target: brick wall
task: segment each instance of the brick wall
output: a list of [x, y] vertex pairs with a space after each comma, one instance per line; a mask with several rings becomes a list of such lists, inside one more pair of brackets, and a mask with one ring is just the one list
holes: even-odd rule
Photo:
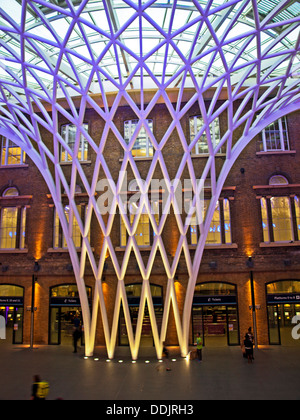
[[[248, 257], [252, 255], [254, 263], [253, 269], [256, 303], [260, 308], [257, 312], [258, 340], [260, 344], [268, 344], [268, 334], [265, 283], [285, 279], [300, 279], [300, 245], [266, 248], [261, 247], [262, 237], [260, 205], [257, 191], [252, 186], [267, 185], [271, 175], [278, 173], [285, 175], [292, 184], [300, 184], [300, 174], [298, 169], [300, 164], [299, 145], [300, 120], [298, 112], [287, 116], [288, 123], [290, 146], [296, 153], [280, 155], [257, 155], [257, 137], [246, 147], [234, 165], [225, 183], [225, 187], [235, 187], [230, 203], [232, 224], [232, 239], [237, 248], [213, 249], [205, 249], [197, 283], [210, 281], [231, 283], [237, 285], [240, 334], [241, 338], [252, 322], [250, 286], [250, 271], [246, 264]], [[21, 195], [32, 196], [28, 204], [26, 236], [27, 250], [21, 253], [0, 252], [0, 263], [9, 269], [5, 272], [0, 270], [0, 284], [7, 283], [21, 285], [25, 288], [25, 308], [31, 304], [31, 281], [35, 259], [40, 261], [41, 269], [38, 274], [37, 301], [38, 310], [35, 314], [35, 339], [37, 343], [48, 343], [49, 307], [49, 288], [54, 285], [76, 281], [67, 268], [71, 261], [67, 252], [57, 252], [49, 251], [53, 246], [53, 208], [48, 189], [37, 169], [27, 157], [28, 167], [15, 169], [0, 169], [0, 192], [10, 185], [17, 186]], [[103, 152], [114, 181], [116, 181], [122, 164], [123, 152], [122, 147], [111, 131]], [[180, 163], [183, 150], [177, 132], [174, 132], [164, 148], [163, 153], [171, 180], [175, 175]], [[110, 256], [108, 256], [104, 288], [110, 326], [112, 321], [117, 281]], [[155, 136], [160, 142], [171, 122], [171, 116], [164, 104], [158, 104], [148, 117], [153, 119]], [[170, 264], [176, 250], [179, 234], [174, 215], [170, 214], [163, 232], [163, 237]], [[183, 254], [177, 272], [176, 290], [180, 313], [183, 313], [184, 299], [187, 283], [187, 273]], [[90, 134], [96, 143], [100, 143], [104, 127], [104, 123], [94, 111], [88, 109], [85, 120], [89, 122]], [[161, 258], [158, 252], [150, 281], [163, 287], [165, 297], [167, 278]], [[125, 279], [126, 284], [141, 283], [142, 279], [137, 266], [135, 256], [131, 255]], [[136, 118], [130, 106], [125, 106], [117, 111], [113, 122], [123, 135], [123, 121]], [[95, 254], [99, 258], [103, 237], [94, 216], [91, 231], [91, 241]], [[174, 318], [171, 310], [168, 328], [167, 343], [176, 345], [177, 339]], [[91, 183], [96, 155], [90, 148], [89, 162], [82, 165], [89, 181]], [[120, 247], [120, 223], [118, 215], [115, 220], [111, 238], [115, 248]], [[146, 179], [151, 163], [148, 159], [135, 162], [142, 178]], [[192, 162], [197, 176], [201, 176], [207, 158], [194, 158]], [[30, 312], [25, 311], [24, 320], [24, 342], [29, 342], [30, 332]], [[104, 344], [103, 326], [99, 315], [96, 344]], [[227, 116], [224, 112], [220, 117], [221, 133], [227, 130]], [[89, 285], [94, 288], [91, 267], [87, 264], [86, 277]], [[217, 174], [220, 173], [225, 157], [218, 157], [216, 161]], [[61, 165], [68, 181], [71, 175], [71, 165]], [[158, 163], [153, 178], [163, 179], [162, 171]], [[188, 136], [188, 119], [182, 119], [183, 132]], [[44, 141], [50, 145], [52, 136], [48, 133], [43, 133]], [[198, 105], [194, 106], [189, 112], [190, 116], [199, 114]], [[120, 265], [124, 256], [124, 250], [118, 250], [117, 254]], [[145, 265], [151, 251], [143, 251], [142, 254]], [[128, 166], [128, 178], [133, 177], [132, 170]], [[184, 177], [189, 178], [189, 171], [186, 165]], [[235, 140], [242, 132], [243, 126], [235, 134]], [[99, 179], [104, 176], [104, 170], [100, 168]], [[216, 269], [209, 266], [212, 261], [217, 263]], [[61, 117], [60, 125], [68, 122]], [[300, 193], [297, 188], [289, 193]], [[289, 266], [285, 265], [286, 260], [290, 261]]]

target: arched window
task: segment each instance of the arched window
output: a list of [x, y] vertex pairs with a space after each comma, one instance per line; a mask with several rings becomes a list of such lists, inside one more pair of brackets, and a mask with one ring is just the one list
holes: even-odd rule
[[211, 296], [215, 296], [220, 295], [229, 296], [231, 295], [236, 296], [237, 292], [236, 291], [236, 285], [231, 284], [227, 283], [217, 282], [208, 282], [206, 283], [201, 283], [196, 285], [195, 288], [195, 296], [207, 296], [205, 295]]
[[[50, 298], [60, 298], [64, 297], [75, 298], [79, 298], [79, 294], [77, 285], [73, 284], [64, 284], [60, 285], [54, 286], [50, 288]], [[86, 285], [86, 290], [88, 298], [89, 299], [91, 299], [92, 295], [92, 291], [91, 287], [87, 286]]]
[[6, 197], [19, 196], [19, 192], [18, 192], [17, 188], [13, 187], [8, 187], [10, 188], [5, 189], [2, 195], [4, 197]]
[[13, 285], [7, 284], [2, 284], [4, 285], [0, 285], [0, 296], [3, 297], [23, 297], [24, 295], [24, 288], [20, 286]]
[[298, 280], [280, 280], [282, 281], [272, 282], [274, 283], [269, 283], [266, 285], [267, 289], [267, 293], [268, 295], [273, 294], [286, 294], [295, 293], [299, 294], [300, 292], [300, 281]]
[[269, 185], [288, 185], [289, 183], [285, 176], [280, 175], [275, 175], [271, 177], [269, 181]]

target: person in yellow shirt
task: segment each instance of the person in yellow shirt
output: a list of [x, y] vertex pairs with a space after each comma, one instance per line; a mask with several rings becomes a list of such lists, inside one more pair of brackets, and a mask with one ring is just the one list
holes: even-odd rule
[[197, 333], [196, 343], [197, 349], [197, 353], [198, 361], [201, 361], [202, 363], [202, 349], [203, 347], [202, 343], [202, 339], [200, 335], [200, 333]]

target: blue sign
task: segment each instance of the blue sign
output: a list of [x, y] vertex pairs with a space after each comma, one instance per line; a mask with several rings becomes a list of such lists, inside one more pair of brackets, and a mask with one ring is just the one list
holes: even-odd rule
[[209, 296], [194, 296], [193, 303], [193, 305], [236, 305], [237, 301], [236, 296], [232, 295], [217, 295], [211, 296], [207, 295]]
[[268, 294], [267, 297], [267, 303], [270, 304], [281, 304], [279, 303], [286, 304], [293, 303], [300, 304], [300, 294], [294, 293], [291, 293], [287, 294]]
[[5, 297], [0, 297], [0, 307], [1, 305], [6, 306], [23, 306], [24, 301], [23, 297], [7, 297], [3, 296]]
[[53, 306], [64, 306], [69, 307], [76, 306], [80, 306], [80, 301], [79, 297], [51, 297], [50, 301], [50, 305]]

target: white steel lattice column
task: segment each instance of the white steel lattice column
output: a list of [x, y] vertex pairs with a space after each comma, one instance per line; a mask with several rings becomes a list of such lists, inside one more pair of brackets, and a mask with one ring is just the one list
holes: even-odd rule
[[[132, 358], [138, 358], [145, 304], [148, 306], [157, 357], [162, 356], [162, 344], [165, 340], [170, 309], [172, 304], [182, 356], [188, 353], [190, 319], [194, 290], [206, 239], [216, 203], [230, 169], [245, 146], [268, 124], [300, 107], [299, 64], [299, 3], [282, 0], [262, 2], [251, 0], [214, 1], [186, 0], [163, 3], [157, 1], [69, 0], [55, 3], [39, 0], [23, 0], [21, 5], [14, 0], [7, 2], [0, 0], [0, 134], [9, 138], [23, 148], [40, 170], [48, 186], [56, 207], [70, 254], [81, 300], [85, 329], [86, 355], [93, 354], [97, 321], [100, 311], [109, 358], [114, 358], [121, 302], [124, 312]], [[173, 184], [174, 190], [182, 178], [183, 172], [187, 167], [195, 195], [197, 191], [197, 179], [192, 162], [191, 153], [202, 134], [206, 133], [209, 153], [201, 179], [211, 182], [211, 202], [203, 224], [194, 259], [190, 255], [187, 239], [191, 211], [186, 221], [175, 214], [180, 235], [173, 261], [169, 262], [162, 234], [168, 215], [165, 210], [157, 225], [148, 196], [148, 189], [158, 164], [169, 187], [169, 199], [165, 209], [178, 207], [168, 170], [168, 162], [163, 156], [164, 148], [176, 131], [184, 152]], [[123, 259], [120, 265], [110, 237], [117, 209], [124, 209], [121, 192], [127, 166], [132, 170], [141, 194], [141, 206], [145, 206], [155, 235], [148, 261], [144, 263], [134, 235], [141, 214], [136, 215], [132, 226], [126, 213], [122, 214], [128, 237]], [[131, 252], [134, 253], [143, 281], [138, 320], [135, 335], [131, 322], [124, 280]], [[150, 287], [150, 279], [158, 250], [161, 255], [168, 280], [161, 331], [158, 330]], [[142, 183], [138, 167], [131, 151], [141, 126], [145, 128], [153, 147], [153, 156], [146, 182]], [[111, 258], [117, 280], [117, 288], [112, 328], [109, 324], [101, 280], [107, 252]], [[99, 211], [95, 197], [100, 171], [104, 172], [115, 195], [107, 224]], [[109, 132], [113, 133], [124, 151], [124, 157], [116, 183], [103, 155]], [[115, 125], [114, 118], [117, 111], [124, 103], [132, 109], [139, 122], [134, 134], [128, 144]], [[150, 129], [146, 120], [155, 105], [162, 101], [173, 119], [160, 141]], [[185, 259], [189, 280], [183, 316], [179, 312], [174, 283], [175, 274], [182, 252]], [[199, 106], [204, 125], [191, 142], [186, 136], [181, 123], [195, 103]], [[85, 138], [96, 157], [92, 181], [88, 179], [78, 158], [81, 136]], [[100, 142], [96, 142], [83, 125], [87, 108], [92, 108], [105, 123]], [[95, 257], [88, 238], [93, 214], [97, 219], [104, 238], [99, 262]], [[75, 187], [79, 178], [89, 197], [85, 224], [81, 219], [75, 204]], [[214, 148], [209, 125], [225, 111], [229, 128]], [[90, 315], [84, 281], [87, 259], [91, 264], [95, 280], [93, 311]], [[59, 132], [59, 120], [62, 116], [78, 129], [73, 151]], [[72, 156], [71, 182], [67, 181], [60, 163], [61, 146]], [[72, 213], [76, 219], [82, 236], [82, 249], [79, 258], [72, 236]], [[226, 157], [220, 176], [216, 174], [215, 158], [220, 148], [226, 149]], [[70, 206], [69, 224], [63, 212], [62, 192], [67, 194]], [[51, 133], [53, 140], [51, 147], [42, 140], [41, 127]], [[203, 97], [209, 92], [211, 99], [208, 110]], [[236, 133], [242, 126], [243, 134], [236, 140]], [[138, 100], [134, 100], [130, 92], [138, 93]], [[222, 106], [215, 106], [222, 97]]]

